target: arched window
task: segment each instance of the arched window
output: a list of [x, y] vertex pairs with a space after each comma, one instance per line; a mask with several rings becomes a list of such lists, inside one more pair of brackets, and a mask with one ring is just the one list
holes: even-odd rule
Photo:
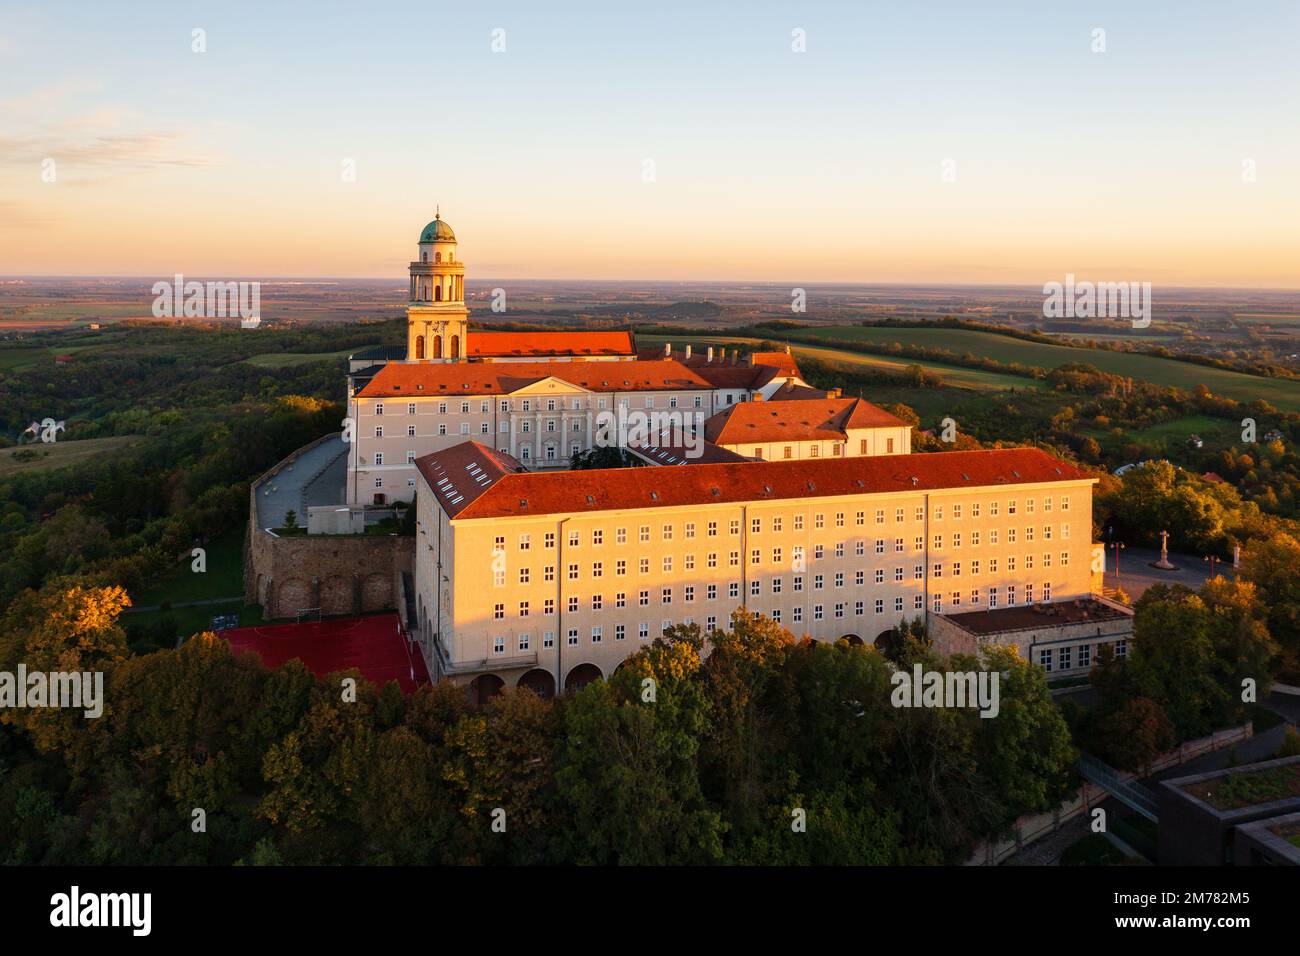
[[440, 283], [434, 287], [434, 301], [442, 301], [442, 287]]
[[441, 252], [435, 252], [434, 262], [441, 262]]
[[424, 336], [421, 335], [416, 337], [415, 348], [416, 353], [415, 358], [418, 359], [425, 359], [425, 341]]
[[460, 357], [460, 339], [458, 335], [452, 335], [450, 338], [450, 350], [449, 357], [455, 359]]
[[442, 336], [435, 336], [433, 339], [433, 352], [431, 357], [438, 358], [442, 357]]
[[428, 263], [428, 255], [427, 251], [421, 253], [421, 261]]

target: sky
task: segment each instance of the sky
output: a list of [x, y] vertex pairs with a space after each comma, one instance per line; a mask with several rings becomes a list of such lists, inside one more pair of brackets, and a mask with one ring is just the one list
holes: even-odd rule
[[0, 0], [0, 275], [386, 276], [402, 282], [420, 230], [439, 208], [457, 233], [469, 278], [1040, 284], [1065, 277], [1178, 285], [1300, 288], [1300, 2], [877, 2], [433, 3], [244, 2]]

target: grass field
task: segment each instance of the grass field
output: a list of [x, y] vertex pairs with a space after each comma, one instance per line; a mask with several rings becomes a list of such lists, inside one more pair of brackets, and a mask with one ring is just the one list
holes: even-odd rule
[[160, 648], [170, 648], [175, 646], [177, 638], [188, 639], [193, 635], [210, 629], [212, 617], [239, 614], [239, 626], [251, 626], [263, 623], [260, 605], [244, 605], [241, 599], [226, 603], [135, 613], [128, 612], [122, 619], [132, 650], [137, 653], [147, 653]]
[[1300, 314], [1241, 313], [1237, 313], [1234, 317], [1239, 320], [1254, 323], [1269, 324], [1283, 326], [1300, 326]]
[[[51, 443], [36, 442], [17, 447], [0, 450], [0, 476], [6, 476], [22, 472], [46, 470], [79, 464], [92, 459], [98, 459], [121, 452], [140, 440], [140, 436], [114, 436], [80, 441], [58, 441]], [[22, 460], [29, 454], [35, 454], [35, 459], [28, 461]]]
[[243, 594], [242, 568], [244, 532], [241, 528], [210, 542], [206, 547], [206, 569], [202, 574], [192, 570], [192, 559], [187, 557], [162, 579], [139, 593], [130, 595], [135, 606], [152, 606], [167, 602], [173, 604], [230, 597]]
[[[900, 373], [909, 366], [916, 365], [939, 372], [947, 384], [959, 387], [984, 390], [1016, 388], [1021, 389], [1041, 387], [1039, 383], [1025, 377], [997, 373], [934, 362], [874, 355], [832, 348], [792, 343], [790, 347], [797, 360], [802, 356], [828, 363], [862, 367], [866, 369]], [[689, 343], [697, 350], [710, 346], [757, 345], [762, 339], [720, 335], [716, 336], [690, 336]], [[688, 337], [647, 334], [637, 334], [637, 342], [643, 345], [654, 345], [672, 340], [675, 349], [688, 343]]]
[[1089, 364], [1103, 371], [1157, 384], [1190, 390], [1203, 383], [1216, 394], [1246, 402], [1263, 399], [1284, 410], [1300, 411], [1300, 381], [1272, 379], [1139, 354], [1031, 342], [997, 334], [963, 329], [931, 328], [827, 327], [809, 329], [808, 334], [831, 339], [856, 340], [878, 344], [899, 343], [965, 352], [1003, 362], [1049, 369], [1070, 363]]
[[[1128, 429], [1117, 423], [1122, 431], [1121, 440], [1143, 445], [1154, 452], [1177, 459], [1180, 450], [1190, 450], [1186, 443], [1189, 436], [1195, 434], [1203, 439], [1206, 450], [1225, 448], [1240, 443], [1241, 428], [1235, 421], [1201, 415], [1192, 415], [1141, 429]], [[1104, 442], [1112, 439], [1112, 432], [1088, 428], [1081, 431]]]
[[317, 353], [269, 353], [253, 356], [245, 360], [249, 364], [266, 368], [281, 368], [323, 361], [338, 362], [359, 349], [352, 348], [335, 352]]

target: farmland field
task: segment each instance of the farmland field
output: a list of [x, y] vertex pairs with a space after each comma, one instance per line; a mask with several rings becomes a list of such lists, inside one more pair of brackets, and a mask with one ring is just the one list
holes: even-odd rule
[[1247, 313], [1236, 313], [1235, 318], [1246, 322], [1277, 325], [1282, 326], [1300, 326], [1300, 314]]
[[1089, 364], [1104, 372], [1126, 376], [1160, 385], [1191, 389], [1202, 382], [1216, 394], [1246, 402], [1263, 399], [1284, 410], [1300, 411], [1300, 381], [1267, 378], [1134, 353], [1118, 352], [1032, 342], [992, 333], [963, 329], [933, 328], [828, 327], [808, 329], [808, 334], [828, 339], [858, 340], [879, 345], [893, 342], [969, 353], [1003, 362], [1050, 369], [1069, 363]]
[[[792, 343], [791, 349], [797, 359], [803, 356], [828, 363], [862, 366], [868, 369], [900, 373], [909, 366], [916, 365], [939, 372], [947, 384], [973, 389], [1037, 388], [1039, 383], [1021, 376], [997, 373], [934, 362], [874, 355], [832, 348]], [[733, 336], [669, 336], [658, 334], [637, 334], [637, 342], [643, 345], [655, 345], [671, 340], [675, 346], [689, 344], [698, 350], [709, 346], [758, 345], [762, 339]]]

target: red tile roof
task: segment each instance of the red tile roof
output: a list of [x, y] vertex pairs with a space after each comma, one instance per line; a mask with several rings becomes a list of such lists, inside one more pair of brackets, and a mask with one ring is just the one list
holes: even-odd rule
[[753, 459], [720, 447], [691, 432], [689, 443], [681, 428], [671, 428], [662, 433], [650, 436], [644, 440], [628, 437], [627, 450], [657, 465], [704, 464], [708, 463], [749, 461]]
[[787, 352], [754, 352], [749, 356], [751, 364], [775, 367], [784, 375], [793, 376], [799, 376], [799, 371], [795, 362], [793, 355]]
[[757, 390], [766, 385], [780, 374], [778, 369], [772, 366], [727, 366], [703, 364], [699, 365], [692, 364], [692, 370], [708, 381], [713, 388]]
[[772, 402], [779, 401], [801, 401], [813, 399], [826, 399], [832, 397], [832, 392], [803, 385], [797, 385], [790, 379], [772, 394], [767, 400]]
[[[464, 519], [594, 512], [612, 510], [810, 498], [1084, 480], [1091, 477], [1071, 465], [1036, 448], [959, 451], [875, 457], [826, 458], [817, 460], [703, 464], [680, 468], [634, 468], [535, 473], [511, 473], [491, 460], [502, 457], [474, 442], [468, 442], [416, 460], [421, 474], [433, 485], [446, 512], [453, 517]], [[438, 486], [434, 478], [452, 477], [455, 490]], [[471, 473], [470, 460], [487, 473], [486, 479]]]
[[632, 331], [550, 331], [528, 332], [471, 330], [468, 336], [468, 357], [516, 357], [569, 355], [582, 356], [636, 356]]
[[526, 473], [526, 468], [511, 456], [487, 447], [478, 442], [470, 440], [435, 453], [416, 459], [415, 466], [428, 483], [445, 512], [454, 516], [467, 502], [471, 502], [501, 478], [515, 473]]
[[823, 399], [816, 400], [740, 403], [714, 415], [705, 422], [705, 436], [709, 441], [722, 445], [736, 445], [748, 442], [760, 442], [814, 440], [844, 440], [848, 428], [907, 427], [906, 423], [875, 405], [860, 399]]
[[706, 390], [712, 388], [706, 380], [679, 363], [673, 361], [639, 362], [474, 362], [416, 364], [389, 362], [357, 393], [359, 397], [421, 397], [507, 394], [550, 377], [596, 392], [691, 390]]
[[[799, 377], [799, 372], [792, 355], [781, 352], [757, 352], [738, 360], [733, 354], [723, 361], [720, 349], [715, 348], [713, 361], [709, 360], [706, 348], [694, 348], [690, 357], [686, 359], [684, 348], [678, 346], [673, 349], [672, 359], [680, 362], [706, 378], [717, 388], [746, 389], [759, 389], [777, 377]], [[637, 354], [642, 360], [663, 359], [663, 348], [642, 347]]]

